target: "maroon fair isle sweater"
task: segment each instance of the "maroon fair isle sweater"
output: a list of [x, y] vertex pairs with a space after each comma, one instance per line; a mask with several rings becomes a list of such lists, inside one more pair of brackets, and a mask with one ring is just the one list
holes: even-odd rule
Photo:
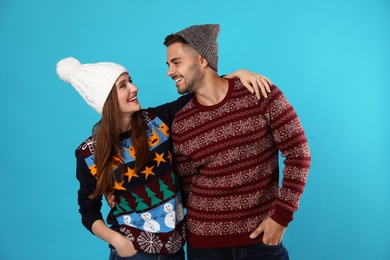
[[[286, 226], [292, 221], [294, 213], [298, 208], [307, 178], [311, 159], [307, 140], [299, 118], [283, 94], [276, 86], [272, 86], [269, 97], [258, 100], [235, 78], [229, 81], [229, 90], [223, 101], [214, 106], [203, 106], [194, 98], [181, 110], [176, 114], [172, 129], [172, 137], [174, 144], [174, 154], [187, 208], [188, 230], [188, 242], [192, 247], [211, 248], [243, 246], [258, 243], [259, 239], [252, 240], [248, 237], [266, 218], [270, 217], [281, 225]], [[278, 150], [285, 157], [282, 186], [279, 185]]]

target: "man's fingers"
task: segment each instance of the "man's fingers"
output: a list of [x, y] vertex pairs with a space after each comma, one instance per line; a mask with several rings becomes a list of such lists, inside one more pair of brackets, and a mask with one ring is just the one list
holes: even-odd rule
[[261, 224], [257, 229], [250, 234], [250, 238], [253, 239], [257, 238], [262, 232], [263, 234], [264, 229], [263, 231], [263, 228]]

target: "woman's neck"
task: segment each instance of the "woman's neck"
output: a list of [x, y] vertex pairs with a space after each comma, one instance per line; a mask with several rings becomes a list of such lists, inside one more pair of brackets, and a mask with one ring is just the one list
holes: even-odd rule
[[120, 125], [120, 129], [122, 133], [125, 132], [126, 132], [131, 129], [131, 116], [126, 115], [128, 116], [123, 116], [121, 119]]

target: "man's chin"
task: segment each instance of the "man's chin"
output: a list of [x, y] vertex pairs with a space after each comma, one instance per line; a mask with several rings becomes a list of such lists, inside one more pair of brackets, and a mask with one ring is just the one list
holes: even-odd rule
[[188, 92], [184, 89], [178, 88], [177, 87], [177, 92], [180, 94], [184, 94]]

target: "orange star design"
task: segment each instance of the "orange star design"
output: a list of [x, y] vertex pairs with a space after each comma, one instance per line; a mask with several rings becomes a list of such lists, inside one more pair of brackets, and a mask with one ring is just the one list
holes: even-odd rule
[[166, 161], [163, 157], [164, 153], [161, 154], [155, 153], [156, 156], [153, 160], [157, 162], [157, 166], [159, 166], [161, 162], [166, 162]]
[[119, 183], [116, 181], [115, 180], [115, 184], [113, 188], [117, 190], [127, 190], [122, 186], [125, 181], [123, 181]]
[[139, 177], [135, 171], [129, 167], [127, 167], [127, 172], [123, 175], [128, 177], [128, 182], [130, 182], [132, 178], [132, 177], [136, 177], [139, 178]]
[[91, 174], [95, 177], [96, 177], [97, 171], [96, 165], [93, 165], [89, 167]]
[[145, 179], [147, 179], [149, 175], [155, 175], [152, 170], [153, 170], [154, 166], [150, 167], [146, 166], [144, 171], [141, 172], [145, 174]]
[[172, 154], [169, 150], [168, 152], [168, 156], [167, 157], [170, 161], [171, 165], [172, 164], [173, 156], [172, 158]]

